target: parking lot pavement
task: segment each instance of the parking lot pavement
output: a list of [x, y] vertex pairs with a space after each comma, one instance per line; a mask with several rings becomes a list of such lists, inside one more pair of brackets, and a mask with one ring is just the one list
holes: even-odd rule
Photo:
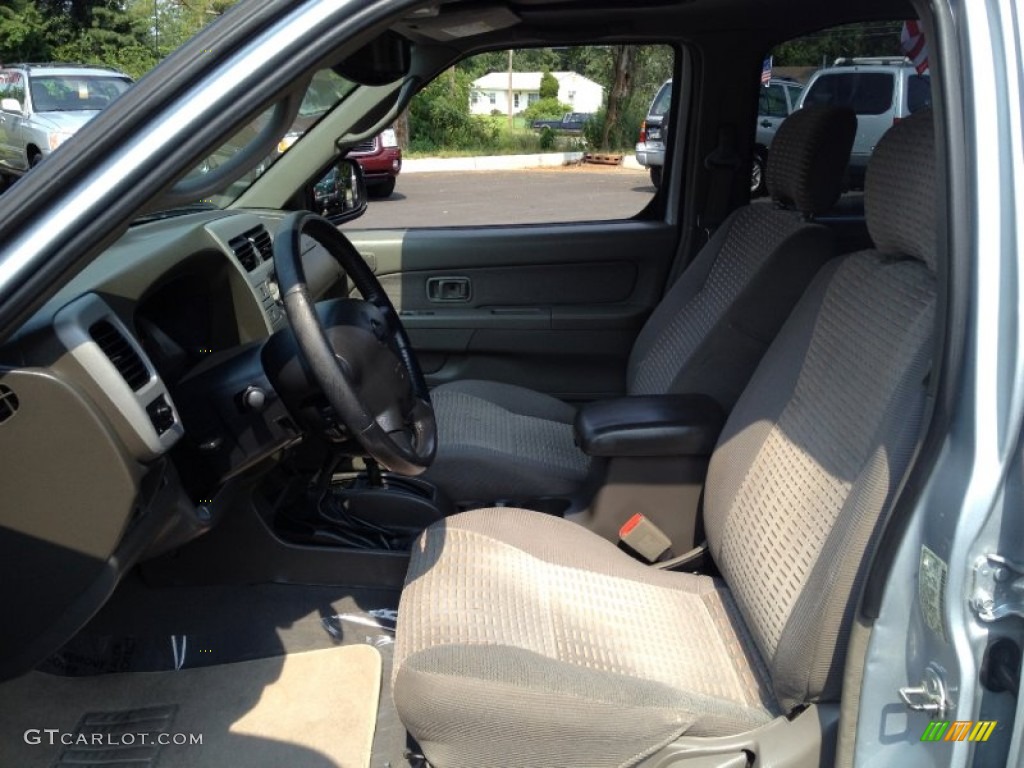
[[393, 197], [383, 200], [371, 199], [366, 214], [346, 226], [356, 229], [374, 228], [534, 223], [617, 219], [631, 217], [648, 204], [655, 191], [646, 171], [617, 167], [580, 165], [554, 169], [529, 169], [513, 171], [427, 172], [399, 176]]

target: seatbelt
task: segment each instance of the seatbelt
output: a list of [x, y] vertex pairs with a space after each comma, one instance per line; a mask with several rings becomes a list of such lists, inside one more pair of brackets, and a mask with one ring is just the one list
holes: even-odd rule
[[[732, 192], [735, 174], [742, 164], [737, 149], [735, 124], [727, 123], [719, 125], [717, 145], [704, 159], [704, 167], [710, 172], [704, 208], [697, 216], [697, 236], [694, 241], [696, 246], [693, 255], [706, 245], [719, 225], [725, 220], [731, 210]], [[692, 259], [681, 251], [688, 241], [684, 239], [673, 263], [665, 288], [666, 294]]]
[[735, 124], [730, 123], [720, 124], [718, 131], [718, 141], [714, 150], [705, 157], [704, 164], [705, 169], [711, 172], [704, 208], [698, 219], [698, 227], [703, 231], [705, 238], [702, 245], [708, 241], [716, 228], [723, 222], [729, 213], [735, 174], [741, 166], [741, 159], [738, 153]]

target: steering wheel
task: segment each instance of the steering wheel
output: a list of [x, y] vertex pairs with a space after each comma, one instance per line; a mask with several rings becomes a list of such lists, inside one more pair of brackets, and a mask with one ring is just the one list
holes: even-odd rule
[[[329, 220], [305, 210], [288, 215], [282, 222], [274, 242], [274, 264], [286, 314], [303, 361], [333, 410], [370, 456], [388, 470], [407, 475], [418, 475], [430, 465], [436, 452], [436, 425], [427, 387], [416, 358], [396, 310], [378, 280], [349, 240]], [[303, 234], [315, 240], [335, 258], [364, 299], [343, 299], [333, 303], [334, 311], [318, 309], [309, 292], [301, 256]], [[325, 329], [325, 314], [331, 327]]]

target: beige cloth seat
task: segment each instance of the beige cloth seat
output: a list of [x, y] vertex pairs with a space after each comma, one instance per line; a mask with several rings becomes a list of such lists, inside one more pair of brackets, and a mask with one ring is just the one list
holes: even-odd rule
[[935, 183], [931, 113], [921, 113], [893, 128], [881, 142], [867, 171], [867, 219], [876, 248], [836, 260], [821, 271], [771, 346], [730, 416], [711, 463], [706, 485], [705, 522], [709, 545], [721, 577], [662, 572], [639, 564], [608, 542], [565, 520], [521, 510], [479, 510], [451, 517], [428, 528], [415, 545], [399, 611], [393, 693], [400, 717], [435, 766], [630, 766], [683, 734], [694, 737], [739, 734], [809, 703], [838, 701], [847, 638], [868, 552], [919, 437], [931, 353], [935, 305]]
[[[808, 220], [831, 207], [839, 195], [857, 124], [853, 112], [832, 106], [796, 112], [781, 125], [774, 140], [766, 181], [774, 205], [760, 202], [740, 208], [730, 216], [662, 300], [639, 334], [630, 356], [625, 387], [627, 395], [689, 393], [710, 395], [727, 410], [734, 404], [768, 345], [818, 269], [837, 253], [831, 231]], [[591, 460], [574, 445], [572, 430], [575, 408], [548, 395], [505, 383], [467, 379], [440, 386], [431, 392], [438, 431], [438, 451], [433, 465], [424, 476], [457, 501], [523, 500], [543, 496], [569, 496], [585, 483]]]

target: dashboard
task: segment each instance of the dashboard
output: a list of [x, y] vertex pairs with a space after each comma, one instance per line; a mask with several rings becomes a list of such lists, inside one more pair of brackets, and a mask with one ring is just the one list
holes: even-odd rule
[[[102, 604], [124, 571], [141, 558], [188, 540], [209, 527], [218, 489], [231, 477], [303, 437], [266, 377], [259, 354], [266, 340], [288, 326], [274, 275], [273, 240], [282, 212], [205, 211], [143, 223], [133, 227], [44, 304], [16, 335], [0, 348], [0, 468], [0, 579], [6, 584], [0, 610], [21, 617], [19, 626], [0, 637], [0, 678], [56, 647]], [[319, 244], [309, 239], [301, 245], [307, 283], [314, 298], [347, 295], [345, 278], [335, 259]]]

